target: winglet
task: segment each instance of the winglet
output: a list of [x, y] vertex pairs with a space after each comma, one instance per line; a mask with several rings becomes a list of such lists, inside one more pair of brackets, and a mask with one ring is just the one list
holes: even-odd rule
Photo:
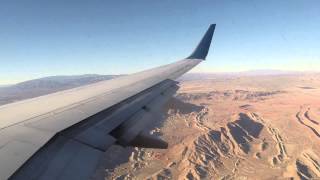
[[187, 59], [201, 59], [205, 60], [206, 57], [208, 53], [210, 46], [212, 38], [215, 28], [216, 24], [211, 24], [207, 31], [196, 48], [193, 52]]

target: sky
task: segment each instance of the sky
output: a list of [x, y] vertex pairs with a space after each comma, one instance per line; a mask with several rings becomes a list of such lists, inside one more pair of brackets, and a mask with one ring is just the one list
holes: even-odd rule
[[115, 1], [103, 0], [30, 0], [26, 1], [10, 0], [1, 0], [0, 5], [0, 84], [10, 84], [40, 77], [57, 75], [94, 74], [127, 74], [170, 63], [187, 57], [193, 50], [211, 23], [217, 24], [211, 48], [206, 61], [192, 71], [194, 72], [228, 72], [264, 69], [270, 69], [304, 71], [318, 71], [320, 67], [320, 0], [241, 0], [153, 0], [119, 0]]

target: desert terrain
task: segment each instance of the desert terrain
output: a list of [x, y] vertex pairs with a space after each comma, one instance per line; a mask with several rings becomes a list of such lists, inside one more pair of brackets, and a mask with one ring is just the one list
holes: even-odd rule
[[151, 129], [151, 133], [158, 135], [169, 143], [169, 148], [165, 150], [134, 148], [124, 148], [117, 146], [110, 148], [106, 155], [98, 172], [103, 173], [106, 179], [221, 179], [225, 180], [230, 179], [320, 179], [320, 74], [286, 74], [281, 75], [241, 76], [198, 76], [194, 78], [187, 78], [182, 80], [178, 93], [166, 105], [157, 118], [158, 122], [155, 128]]

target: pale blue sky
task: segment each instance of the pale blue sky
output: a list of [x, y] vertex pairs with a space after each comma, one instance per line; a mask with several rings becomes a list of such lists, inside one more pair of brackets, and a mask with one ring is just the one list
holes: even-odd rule
[[306, 70], [320, 70], [320, 0], [274, 0], [270, 1], [236, 0], [163, 0], [159, 1], [145, 0], [121, 0], [117, 1], [101, 0], [56, 0], [52, 1], [36, 0], [19, 1], [13, 0], [2, 0], [0, 4], [0, 84], [7, 84], [40, 77], [54, 75], [85, 74], [115, 74], [130, 73], [179, 60], [189, 55], [211, 23], [217, 24], [212, 46], [206, 61], [193, 71], [197, 72], [238, 71], [260, 69]]

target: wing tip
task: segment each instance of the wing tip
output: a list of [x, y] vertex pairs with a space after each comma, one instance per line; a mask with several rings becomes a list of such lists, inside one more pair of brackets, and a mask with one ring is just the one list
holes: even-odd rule
[[207, 55], [208, 54], [212, 39], [213, 35], [215, 30], [216, 24], [210, 24], [209, 28], [208, 29], [203, 37], [196, 48], [193, 52], [187, 59], [200, 59], [205, 60]]
[[209, 28], [215, 28], [216, 24], [210, 24]]

